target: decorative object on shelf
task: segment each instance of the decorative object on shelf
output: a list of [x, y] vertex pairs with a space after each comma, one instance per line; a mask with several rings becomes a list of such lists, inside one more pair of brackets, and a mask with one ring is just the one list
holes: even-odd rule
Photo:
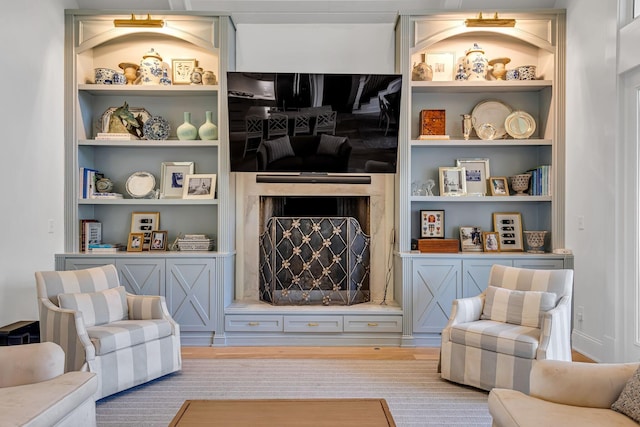
[[425, 58], [426, 54], [422, 52], [421, 57], [421, 62], [414, 64], [412, 70], [411, 79], [414, 81], [431, 81], [433, 77], [433, 72], [431, 66], [428, 65]]
[[511, 183], [511, 188], [515, 191], [517, 196], [524, 196], [529, 195], [525, 192], [529, 187], [529, 182], [531, 177], [531, 173], [526, 173], [522, 174], [518, 174], [510, 177]]
[[491, 196], [509, 196], [509, 189], [506, 177], [489, 177], [488, 180]]
[[197, 63], [196, 59], [172, 59], [172, 79], [174, 85], [183, 84], [191, 84], [190, 76]]
[[214, 72], [210, 70], [206, 70], [202, 75], [202, 81], [204, 85], [216, 85], [217, 83], [217, 78]]
[[94, 68], [95, 80], [95, 84], [113, 84], [113, 78], [117, 71], [109, 68]]
[[218, 139], [218, 127], [213, 122], [213, 111], [206, 111], [205, 113], [206, 117], [206, 121], [200, 126], [198, 130], [198, 134], [201, 140], [214, 140]]
[[452, 81], [454, 73], [455, 52], [427, 52], [426, 57], [426, 62], [432, 71], [432, 81]]
[[457, 239], [418, 239], [418, 249], [420, 253], [459, 253], [460, 240], [456, 238]]
[[434, 196], [433, 189], [435, 186], [435, 181], [432, 179], [428, 179], [425, 184], [425, 196]]
[[523, 66], [519, 66], [518, 68], [519, 80], [535, 80], [536, 78], [536, 66], [534, 65], [527, 65]]
[[473, 124], [472, 117], [470, 114], [461, 114], [462, 120], [462, 127], [463, 137], [465, 140], [469, 140], [471, 132], [473, 128]]
[[159, 83], [162, 85], [163, 85], [167, 86], [172, 84], [172, 82], [168, 75], [168, 69], [165, 67], [163, 67], [162, 77], [161, 78]]
[[160, 216], [160, 212], [132, 212], [131, 217], [131, 226], [130, 233], [143, 233], [143, 243], [142, 241], [143, 250], [150, 250], [152, 232], [159, 230]]
[[167, 231], [158, 231], [160, 230], [151, 232], [151, 241], [149, 249], [151, 251], [165, 251], [167, 247]]
[[501, 251], [506, 251], [519, 252], [523, 251], [522, 224], [522, 218], [520, 213], [516, 212], [494, 212], [493, 217], [494, 231], [498, 233], [499, 239], [499, 246]]
[[475, 226], [459, 226], [460, 237], [461, 251], [464, 252], [482, 252], [483, 250], [482, 232], [481, 227]]
[[103, 177], [97, 180], [95, 186], [97, 192], [100, 193], [108, 193], [112, 191], [114, 186], [113, 182], [108, 178]]
[[139, 252], [143, 251], [144, 233], [138, 232], [129, 233], [127, 247], [127, 252]]
[[465, 70], [463, 62], [458, 64], [458, 69], [454, 77], [455, 81], [465, 81], [469, 78]]
[[515, 69], [507, 70], [506, 74], [505, 76], [506, 80], [519, 80], [519, 73], [517, 68]]
[[466, 172], [466, 190], [468, 196], [485, 196], [487, 191], [487, 179], [490, 175], [489, 158], [462, 158], [460, 159], [456, 159], [456, 167], [464, 167]]
[[529, 249], [526, 251], [529, 253], [535, 253], [539, 254], [541, 253], [545, 253], [544, 248], [547, 231], [524, 231], [525, 236], [527, 245]]
[[444, 219], [444, 210], [420, 210], [420, 238], [445, 238]]
[[195, 85], [201, 85], [203, 84], [202, 79], [203, 72], [203, 68], [195, 66], [191, 72], [190, 77], [190, 84]]
[[466, 72], [469, 80], [486, 80], [486, 76], [488, 71], [488, 60], [484, 54], [484, 50], [476, 43], [474, 43], [473, 47], [466, 51], [464, 62]]
[[138, 77], [138, 73], [139, 65], [132, 63], [127, 62], [123, 62], [118, 65], [122, 69], [128, 85], [134, 85]]
[[477, 18], [467, 19], [465, 21], [465, 26], [468, 27], [515, 27], [515, 19], [507, 19], [499, 18], [496, 11], [493, 18], [483, 18], [481, 11]]
[[187, 234], [183, 237], [179, 236], [176, 240], [175, 246], [175, 250], [192, 252], [201, 251], [209, 251], [214, 250], [215, 246], [214, 240], [209, 238], [204, 234]]
[[517, 110], [511, 113], [505, 120], [505, 130], [510, 136], [516, 139], [525, 139], [530, 137], [536, 131], [536, 123], [534, 118], [529, 114], [523, 111]]
[[143, 128], [144, 137], [149, 140], [167, 140], [169, 137], [170, 129], [170, 125], [167, 120], [160, 116], [153, 116], [144, 123]]
[[464, 167], [439, 167], [440, 196], [462, 196], [466, 195], [466, 173]]
[[125, 188], [127, 192], [132, 198], [141, 199], [146, 199], [155, 198], [155, 185], [156, 183], [155, 178], [150, 172], [140, 171], [130, 175], [126, 182]]
[[510, 58], [505, 57], [501, 58], [496, 58], [489, 61], [488, 63], [491, 67], [491, 73], [495, 78], [497, 80], [504, 80], [504, 77], [507, 71], [505, 67], [511, 60]]
[[101, 129], [103, 133], [128, 133], [137, 138], [142, 138], [144, 134], [143, 125], [151, 116], [145, 108], [131, 107], [125, 102], [121, 107], [111, 107], [106, 110], [101, 117], [100, 122], [103, 125]]
[[158, 52], [157, 53], [152, 47], [148, 52], [144, 54], [139, 68], [140, 76], [140, 83], [143, 85], [158, 85], [162, 76], [163, 71], [162, 58]]
[[483, 246], [483, 252], [500, 252], [499, 241], [499, 236], [497, 232], [482, 232]]
[[511, 114], [512, 108], [503, 102], [498, 100], [493, 100], [489, 99], [480, 102], [473, 108], [471, 116], [474, 127], [479, 137], [484, 140], [490, 140], [504, 138], [506, 134], [505, 123], [506, 118]]
[[446, 135], [446, 110], [421, 110], [420, 115], [420, 136], [436, 136], [438, 137]]
[[125, 85], [127, 82], [126, 78], [123, 73], [117, 72], [115, 72], [113, 78], [113, 84], [116, 85]]
[[193, 162], [162, 162], [161, 167], [161, 179], [160, 190], [161, 198], [182, 198], [183, 190], [184, 180], [187, 175], [193, 175], [195, 166]]
[[183, 189], [183, 199], [213, 199], [215, 195], [216, 174], [192, 174], [185, 177]]
[[176, 133], [179, 140], [195, 140], [197, 137], [198, 131], [196, 127], [191, 123], [191, 112], [184, 112], [184, 122], [176, 129]]

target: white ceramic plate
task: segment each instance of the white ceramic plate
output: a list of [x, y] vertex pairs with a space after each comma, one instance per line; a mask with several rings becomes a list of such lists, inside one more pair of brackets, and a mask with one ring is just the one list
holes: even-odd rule
[[[477, 104], [472, 111], [472, 122], [478, 136], [482, 139], [499, 139], [506, 137], [505, 120], [512, 112], [512, 108], [500, 101], [496, 100], [485, 100]], [[493, 132], [486, 131], [492, 128]]]
[[126, 192], [133, 198], [152, 198], [155, 194], [155, 177], [149, 172], [140, 171], [132, 174], [126, 181]]
[[529, 114], [523, 111], [518, 110], [511, 113], [505, 120], [505, 128], [507, 133], [512, 137], [516, 139], [525, 139], [530, 137], [536, 130], [536, 123], [534, 118]]

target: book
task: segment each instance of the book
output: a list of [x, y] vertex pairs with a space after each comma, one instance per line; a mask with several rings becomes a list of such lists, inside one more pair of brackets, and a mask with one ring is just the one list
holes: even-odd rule
[[447, 135], [421, 135], [417, 138], [420, 140], [449, 140], [451, 136]]
[[94, 222], [98, 222], [97, 220], [93, 219], [83, 219], [78, 222], [80, 222], [79, 227], [79, 248], [81, 252], [85, 252], [88, 246], [87, 241], [86, 233], [87, 229], [86, 225], [89, 223]]
[[112, 133], [98, 132], [95, 138], [97, 140], [130, 140], [137, 139], [135, 136], [128, 133]]
[[120, 193], [106, 192], [108, 193], [102, 192], [104, 193], [92, 193], [89, 198], [98, 199], [122, 199], [123, 195]]
[[420, 135], [446, 135], [446, 110], [434, 110], [428, 109], [426, 110], [421, 110], [420, 115]]
[[102, 224], [97, 221], [89, 221], [84, 224], [85, 228], [84, 239], [84, 248], [88, 250], [91, 244], [100, 244], [102, 240]]

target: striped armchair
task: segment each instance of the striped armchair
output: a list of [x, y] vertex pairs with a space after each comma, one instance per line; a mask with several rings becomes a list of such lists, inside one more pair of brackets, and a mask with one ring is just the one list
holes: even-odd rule
[[66, 354], [65, 371], [89, 371], [97, 374], [98, 386], [95, 399], [99, 399], [181, 369], [180, 334], [179, 325], [171, 318], [163, 296], [148, 296], [127, 294], [120, 284], [115, 266], [109, 265], [82, 270], [70, 271], [48, 271], [35, 273], [39, 306], [41, 340], [55, 342], [63, 348]]
[[573, 270], [537, 270], [493, 265], [490, 273], [488, 287], [480, 296], [455, 300], [448, 323], [442, 332], [440, 362], [441, 378], [486, 390], [497, 387], [529, 392], [529, 374], [534, 360], [549, 359], [571, 361], [571, 303], [573, 280]]

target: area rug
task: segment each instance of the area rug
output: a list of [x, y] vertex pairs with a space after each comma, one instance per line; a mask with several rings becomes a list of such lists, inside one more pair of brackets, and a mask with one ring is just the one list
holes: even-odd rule
[[97, 401], [97, 426], [147, 427], [168, 426], [186, 400], [250, 399], [370, 398], [385, 399], [397, 426], [491, 426], [491, 420], [487, 406], [487, 393], [473, 388], [458, 385], [442, 380], [437, 372], [437, 360], [346, 360], [324, 359], [184, 359], [182, 371]]

